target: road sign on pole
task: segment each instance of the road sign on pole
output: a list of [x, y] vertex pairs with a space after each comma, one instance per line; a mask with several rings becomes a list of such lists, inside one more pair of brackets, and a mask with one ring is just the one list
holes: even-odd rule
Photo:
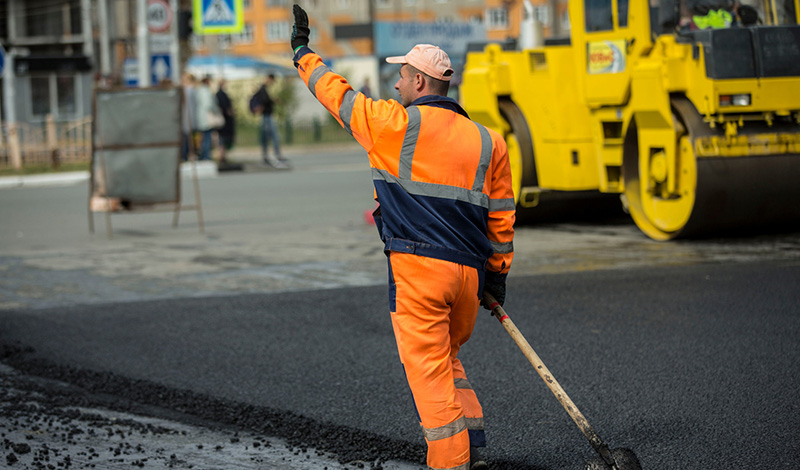
[[166, 32], [170, 29], [174, 16], [173, 11], [169, 3], [165, 0], [148, 0], [147, 11], [147, 20], [148, 28], [151, 33], [162, 33]]
[[172, 65], [171, 56], [168, 54], [153, 54], [151, 57], [151, 62], [152, 84], [156, 85], [161, 84], [163, 80], [171, 78], [172, 73], [171, 69]]
[[243, 0], [194, 0], [193, 9], [194, 33], [202, 35], [217, 34], [225, 34], [242, 32], [243, 26]]

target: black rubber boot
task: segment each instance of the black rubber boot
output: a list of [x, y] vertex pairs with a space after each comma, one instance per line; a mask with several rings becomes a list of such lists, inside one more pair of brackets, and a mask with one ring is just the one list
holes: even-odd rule
[[470, 470], [488, 470], [488, 465], [483, 457], [477, 447], [470, 446]]

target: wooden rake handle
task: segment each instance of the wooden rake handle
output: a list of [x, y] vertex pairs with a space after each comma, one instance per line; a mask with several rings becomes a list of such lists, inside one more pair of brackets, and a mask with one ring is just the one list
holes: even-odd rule
[[610, 458], [608, 447], [596, 433], [586, 419], [530, 345], [503, 308], [492, 295], [484, 292], [483, 297], [484, 303], [491, 311], [493, 316], [497, 318], [542, 379], [588, 440], [592, 446], [601, 456]]

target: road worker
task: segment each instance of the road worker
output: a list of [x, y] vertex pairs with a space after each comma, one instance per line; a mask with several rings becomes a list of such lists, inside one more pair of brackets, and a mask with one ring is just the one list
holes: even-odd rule
[[727, 28], [732, 25], [734, 18], [732, 12], [734, 8], [734, 0], [689, 0], [688, 5], [692, 15], [692, 21], [696, 29], [702, 30], [705, 29], [714, 29]]
[[374, 100], [354, 90], [343, 77], [330, 70], [308, 46], [308, 17], [303, 9], [294, 4], [295, 21], [291, 41], [295, 66], [311, 92], [368, 153], [378, 206], [374, 215], [388, 258], [389, 280], [389, 305], [397, 346], [428, 448], [427, 462], [430, 469], [488, 469], [477, 448], [485, 446], [482, 408], [456, 355], [471, 335], [484, 290], [503, 304], [507, 277], [513, 255], [514, 199], [506, 144], [500, 135], [470, 120], [456, 100], [446, 97], [453, 70], [446, 52], [432, 45], [417, 45], [405, 56], [387, 58], [387, 62], [401, 65], [395, 86], [401, 100]]

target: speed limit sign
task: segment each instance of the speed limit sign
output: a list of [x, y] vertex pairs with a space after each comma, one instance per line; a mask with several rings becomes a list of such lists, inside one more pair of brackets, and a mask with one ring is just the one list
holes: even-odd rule
[[173, 19], [173, 12], [167, 0], [148, 0], [147, 11], [147, 20], [148, 30], [152, 33], [162, 33], [167, 31], [171, 26]]

